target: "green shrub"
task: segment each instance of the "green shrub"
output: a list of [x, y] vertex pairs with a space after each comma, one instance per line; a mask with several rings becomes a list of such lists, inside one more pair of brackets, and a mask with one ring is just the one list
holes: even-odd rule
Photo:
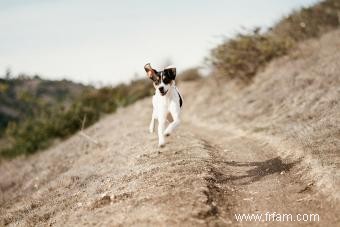
[[[47, 148], [53, 140], [58, 138], [63, 139], [68, 137], [78, 131], [84, 126], [85, 128], [93, 124], [100, 118], [101, 114], [110, 113], [114, 112], [118, 107], [128, 105], [140, 99], [152, 94], [152, 85], [145, 80], [132, 81], [129, 85], [122, 84], [115, 87], [106, 87], [96, 90], [86, 91], [79, 100], [77, 100], [67, 108], [60, 106], [45, 109], [38, 114], [23, 121], [18, 123], [11, 122], [6, 129], [6, 140], [10, 142], [10, 146], [0, 151], [0, 156], [7, 157], [14, 157], [21, 154], [29, 155], [39, 150]], [[85, 125], [83, 125], [84, 119], [86, 117]]]

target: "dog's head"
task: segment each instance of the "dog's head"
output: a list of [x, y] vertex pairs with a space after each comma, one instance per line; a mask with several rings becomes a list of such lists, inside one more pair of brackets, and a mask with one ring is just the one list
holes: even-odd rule
[[151, 67], [150, 63], [149, 63], [145, 65], [144, 68], [148, 76], [153, 82], [153, 84], [156, 90], [158, 90], [162, 96], [166, 95], [170, 87], [175, 79], [176, 75], [176, 68], [172, 67], [171, 66], [166, 68], [162, 71], [159, 72]]

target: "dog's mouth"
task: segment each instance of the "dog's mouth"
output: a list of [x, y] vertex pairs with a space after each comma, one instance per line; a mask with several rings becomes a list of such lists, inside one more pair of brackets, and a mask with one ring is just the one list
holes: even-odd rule
[[166, 95], [168, 91], [164, 91], [162, 92], [160, 91], [161, 96], [162, 96]]

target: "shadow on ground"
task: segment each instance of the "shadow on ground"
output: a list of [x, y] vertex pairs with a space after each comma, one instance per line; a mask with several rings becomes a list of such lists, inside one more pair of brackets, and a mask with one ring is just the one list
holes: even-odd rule
[[[229, 169], [232, 167], [239, 167], [243, 168], [236, 172], [240, 172], [242, 174], [238, 175], [239, 174], [226, 175], [219, 171], [214, 168], [214, 176], [216, 180], [220, 183], [226, 183], [232, 181], [234, 184], [245, 185], [261, 180], [264, 177], [270, 175], [278, 173], [287, 172], [295, 165], [299, 162], [284, 163], [280, 157], [275, 158], [269, 159], [265, 161], [259, 162], [241, 162], [235, 161], [221, 162], [222, 165], [227, 165], [223, 167]], [[233, 169], [232, 173], [235, 172]]]

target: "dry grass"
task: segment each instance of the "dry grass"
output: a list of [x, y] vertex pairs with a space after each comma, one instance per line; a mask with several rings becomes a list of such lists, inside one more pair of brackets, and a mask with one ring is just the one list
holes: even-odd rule
[[340, 23], [340, 2], [337, 0], [326, 0], [309, 8], [303, 8], [300, 10], [294, 12], [279, 22], [273, 27], [271, 32], [279, 37], [283, 37], [287, 39], [291, 39], [295, 41], [300, 41], [308, 39], [317, 37], [335, 28], [339, 27]]
[[188, 69], [180, 73], [177, 77], [177, 79], [179, 82], [184, 81], [194, 81], [202, 78], [202, 77], [199, 71], [199, 68], [192, 68]]

